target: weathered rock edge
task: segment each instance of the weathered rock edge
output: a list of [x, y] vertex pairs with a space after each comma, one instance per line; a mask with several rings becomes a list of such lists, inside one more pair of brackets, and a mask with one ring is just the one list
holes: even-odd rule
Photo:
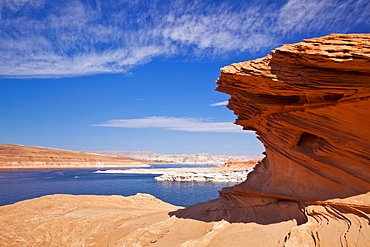
[[266, 157], [248, 176], [246, 181], [233, 187], [225, 188], [220, 192], [219, 199], [190, 206], [174, 213], [179, 217], [196, 219], [210, 222], [224, 219], [230, 222], [254, 222], [267, 225], [289, 221], [297, 222], [278, 246], [301, 246], [305, 244], [309, 246], [370, 246], [370, 229], [369, 225], [370, 201], [370, 103], [370, 34], [333, 34], [324, 37], [305, 40], [301, 43], [284, 45], [263, 58], [230, 65], [221, 69], [217, 90], [231, 96], [228, 106], [238, 117], [235, 123], [247, 130], [255, 130], [266, 149]]

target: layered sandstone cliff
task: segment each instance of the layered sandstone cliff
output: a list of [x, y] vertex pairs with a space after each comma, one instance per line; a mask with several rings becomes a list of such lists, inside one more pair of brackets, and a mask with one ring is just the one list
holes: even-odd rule
[[0, 168], [57, 168], [80, 167], [130, 167], [147, 166], [148, 161], [139, 160], [128, 157], [93, 154], [88, 154], [80, 152], [49, 148], [19, 145], [5, 144], [0, 144]]
[[255, 130], [266, 149], [266, 158], [248, 175], [248, 179], [241, 184], [221, 190], [219, 199], [210, 202], [194, 205], [176, 213], [177, 216], [209, 221], [225, 219], [232, 222], [253, 222], [270, 225], [286, 222], [296, 222], [277, 245], [298, 246], [370, 246], [370, 101], [370, 34], [334, 34], [328, 36], [306, 40], [300, 43], [281, 46], [262, 59], [234, 64], [223, 68], [218, 83], [217, 90], [231, 95], [228, 106], [238, 117], [236, 123], [248, 130]]

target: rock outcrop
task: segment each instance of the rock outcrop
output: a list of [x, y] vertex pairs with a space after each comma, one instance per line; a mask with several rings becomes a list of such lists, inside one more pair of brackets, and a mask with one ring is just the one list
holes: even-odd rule
[[216, 222], [204, 222], [196, 220], [170, 217], [167, 212], [176, 210], [180, 208], [163, 202], [146, 193], [128, 197], [117, 196], [67, 195], [52, 195], [20, 202], [0, 207], [0, 246], [5, 247], [23, 246], [27, 247], [42, 246], [130, 246], [185, 247], [226, 246], [230, 247], [251, 246], [269, 246], [283, 240], [289, 230], [295, 222], [287, 222], [277, 225], [269, 226], [252, 223], [248, 224], [240, 223], [230, 223], [224, 220]]
[[[158, 241], [167, 229], [162, 229], [171, 223], [167, 212], [180, 208], [163, 202], [148, 194], [138, 194], [130, 197], [116, 196], [70, 195], [54, 195], [18, 202], [14, 204], [0, 207], [0, 246], [99, 246], [135, 246], [142, 246], [141, 242], [149, 243]], [[152, 228], [157, 223], [157, 229]]]
[[246, 180], [248, 173], [252, 170], [222, 170], [216, 171], [208, 170], [188, 171], [183, 171], [166, 172], [162, 175], [154, 178], [156, 181], [169, 182], [203, 182], [224, 183], [240, 183]]
[[135, 167], [148, 166], [148, 162], [128, 157], [93, 154], [88, 154], [80, 152], [49, 148], [8, 144], [0, 144], [0, 168], [61, 168], [84, 167]]
[[253, 159], [255, 160], [241, 161], [229, 161], [221, 165], [220, 168], [236, 169], [240, 169], [242, 168], [247, 169], [255, 167], [262, 159]]
[[225, 188], [221, 191], [219, 199], [191, 206], [174, 214], [180, 217], [209, 221], [224, 219], [231, 222], [259, 223], [273, 227], [274, 224], [282, 225], [288, 222], [295, 222], [286, 233], [285, 237], [275, 242], [274, 246], [370, 246], [370, 115], [370, 34], [333, 34], [328, 36], [306, 40], [300, 43], [284, 45], [263, 58], [235, 64], [222, 68], [222, 73], [218, 81], [218, 91], [231, 95], [228, 106], [238, 117], [236, 124], [243, 126], [247, 130], [255, 130], [266, 149], [266, 156], [248, 176], [246, 181], [233, 187]]

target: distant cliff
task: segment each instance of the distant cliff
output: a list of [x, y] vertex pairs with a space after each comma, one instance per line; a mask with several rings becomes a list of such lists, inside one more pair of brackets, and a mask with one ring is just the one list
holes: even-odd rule
[[91, 150], [84, 150], [80, 152], [111, 155], [126, 156], [138, 159], [151, 161], [158, 162], [172, 163], [181, 164], [223, 164], [230, 161], [246, 161], [261, 158], [265, 156], [261, 154], [239, 155], [230, 155], [226, 154], [214, 155], [206, 153], [190, 154], [158, 154], [154, 152], [150, 151], [113, 151]]
[[135, 159], [130, 157], [114, 156], [95, 154], [88, 154], [80, 152], [49, 148], [29, 146], [22, 145], [0, 144], [0, 168], [37, 168], [44, 167], [57, 168], [80, 167], [130, 167], [147, 166], [148, 162], [146, 161]]

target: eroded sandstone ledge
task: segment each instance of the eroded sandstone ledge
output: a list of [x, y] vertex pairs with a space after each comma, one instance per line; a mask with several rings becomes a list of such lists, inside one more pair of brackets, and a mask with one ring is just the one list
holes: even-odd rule
[[[233, 246], [237, 247], [244, 246], [274, 246], [279, 240], [283, 241], [284, 237], [295, 224], [291, 222], [284, 222], [280, 224], [270, 225], [231, 223], [223, 220], [216, 222], [206, 222], [197, 220], [178, 218], [174, 216], [170, 217], [167, 213], [180, 208], [161, 201], [148, 194], [138, 194], [130, 197], [117, 196], [67, 195], [52, 195], [24, 201], [9, 205], [0, 207], [0, 246], [12, 247], [17, 246], [31, 247], [38, 246], [102, 246], [139, 246], [178, 247]], [[268, 238], [261, 238], [267, 233]]]
[[298, 246], [305, 244], [309, 246], [370, 246], [370, 229], [369, 225], [370, 197], [370, 34], [333, 34], [328, 36], [306, 40], [300, 43], [284, 45], [271, 52], [268, 56], [252, 61], [233, 64], [221, 69], [217, 90], [231, 96], [228, 107], [239, 117], [235, 123], [242, 126], [247, 130], [255, 130], [266, 149], [266, 158], [248, 175], [248, 179], [241, 184], [221, 190], [219, 199], [205, 203], [194, 205], [175, 213], [179, 217], [192, 218], [207, 221], [226, 219], [231, 222], [256, 222], [262, 224], [270, 224], [288, 221], [296, 221], [296, 226], [289, 231], [281, 245]]

